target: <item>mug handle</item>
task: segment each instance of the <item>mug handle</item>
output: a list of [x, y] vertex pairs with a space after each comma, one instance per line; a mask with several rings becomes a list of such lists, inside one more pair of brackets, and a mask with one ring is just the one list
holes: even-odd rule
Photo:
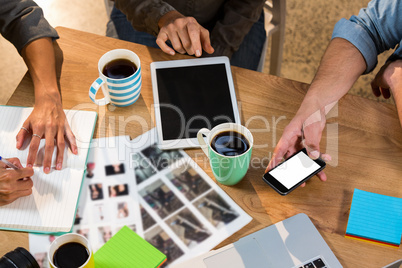
[[198, 141], [201, 147], [201, 148], [207, 157], [209, 158], [209, 153], [208, 146], [205, 142], [203, 135], [208, 136], [208, 135], [210, 132], [210, 130], [206, 128], [203, 128], [198, 131], [197, 136]]
[[[89, 96], [92, 101], [96, 104], [102, 106], [107, 104], [110, 103], [110, 98], [108, 93], [106, 89], [105, 91], [105, 85], [106, 85], [104, 80], [100, 78], [97, 78], [92, 84], [89, 90]], [[97, 93], [99, 90], [100, 87], [105, 97], [101, 99], [95, 99], [95, 97]]]

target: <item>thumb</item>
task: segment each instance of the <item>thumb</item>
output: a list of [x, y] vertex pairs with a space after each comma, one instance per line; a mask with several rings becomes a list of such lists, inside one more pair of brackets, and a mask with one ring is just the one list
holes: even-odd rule
[[315, 159], [319, 158], [321, 155], [321, 154], [318, 150], [314, 150], [309, 152], [308, 150], [308, 156], [309, 154], [310, 158]]

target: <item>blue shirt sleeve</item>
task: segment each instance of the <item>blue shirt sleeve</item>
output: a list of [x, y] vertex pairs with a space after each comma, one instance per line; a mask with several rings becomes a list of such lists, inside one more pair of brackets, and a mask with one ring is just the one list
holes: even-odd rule
[[377, 56], [386, 50], [395, 48], [398, 44], [398, 47], [388, 60], [394, 60], [402, 58], [402, 1], [388, 0], [372, 0], [367, 7], [360, 10], [358, 16], [352, 16], [349, 20], [341, 19], [335, 26], [333, 33], [332, 38], [342, 38], [347, 40], [353, 44], [361, 53], [366, 61], [367, 67], [365, 73], [368, 73], [374, 69], [377, 63]]

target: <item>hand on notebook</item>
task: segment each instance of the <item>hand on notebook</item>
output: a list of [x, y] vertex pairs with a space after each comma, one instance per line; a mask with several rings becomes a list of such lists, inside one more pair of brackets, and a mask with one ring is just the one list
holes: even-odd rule
[[31, 167], [34, 165], [39, 145], [42, 138], [46, 140], [44, 160], [43, 163], [43, 169], [45, 173], [49, 173], [51, 168], [51, 162], [55, 144], [57, 147], [56, 169], [60, 170], [62, 166], [66, 139], [73, 153], [77, 154], [77, 148], [74, 136], [66, 120], [65, 114], [62, 108], [61, 97], [59, 91], [56, 74], [56, 60], [52, 38], [48, 37], [42, 37], [34, 40], [23, 47], [21, 54], [27, 66], [34, 85], [35, 97], [35, 103], [34, 108], [31, 114], [23, 124], [21, 129], [17, 135], [17, 142], [16, 146], [19, 150], [27, 138], [31, 138], [27, 162], [27, 166]]
[[31, 195], [32, 191], [33, 183], [30, 177], [33, 176], [34, 173], [32, 168], [23, 168], [18, 158], [12, 158], [7, 160], [21, 169], [16, 170], [9, 168], [2, 162], [0, 162], [0, 206], [5, 205], [11, 203], [20, 197]]
[[78, 152], [75, 138], [66, 119], [66, 117], [61, 105], [60, 96], [57, 91], [57, 95], [52, 98], [51, 96], [42, 97], [40, 102], [34, 106], [33, 111], [24, 123], [16, 138], [17, 142], [16, 146], [19, 150], [26, 139], [31, 139], [27, 161], [27, 167], [32, 167], [35, 162], [41, 138], [46, 140], [44, 160], [43, 163], [43, 169], [45, 173], [49, 173], [51, 168], [52, 158], [55, 145], [57, 146], [56, 170], [61, 170], [66, 142], [74, 154]]
[[[274, 150], [273, 155], [267, 167], [265, 172], [270, 170], [282, 162], [282, 160], [288, 158], [300, 150], [305, 147], [310, 157], [314, 159], [320, 157], [325, 161], [330, 161], [331, 159], [330, 155], [326, 154], [321, 154], [319, 145], [321, 138], [322, 132], [325, 126], [325, 115], [322, 117], [319, 111], [318, 114], [314, 114], [306, 120], [300, 119], [302, 118], [296, 115], [285, 129], [279, 141]], [[322, 171], [316, 174], [323, 181], [327, 180], [326, 174]], [[304, 182], [301, 186], [302, 187], [306, 186]]]
[[[199, 58], [202, 54], [202, 50], [206, 51], [208, 54], [212, 54], [214, 51], [210, 40], [209, 31], [200, 25], [194, 17], [186, 17], [178, 12], [176, 11], [171, 11], [161, 17], [158, 23], [160, 30], [156, 42], [161, 49], [167, 54], [174, 55], [176, 51], [182, 54], [194, 55]], [[170, 40], [174, 50], [165, 43]]]

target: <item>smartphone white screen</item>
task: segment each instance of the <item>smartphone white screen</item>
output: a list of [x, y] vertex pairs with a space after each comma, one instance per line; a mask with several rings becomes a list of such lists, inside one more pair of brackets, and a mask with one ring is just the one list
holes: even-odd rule
[[298, 154], [290, 158], [286, 162], [269, 172], [269, 174], [279, 181], [284, 186], [289, 189], [314, 172], [320, 168], [320, 166], [310, 158], [303, 152], [299, 152]]

